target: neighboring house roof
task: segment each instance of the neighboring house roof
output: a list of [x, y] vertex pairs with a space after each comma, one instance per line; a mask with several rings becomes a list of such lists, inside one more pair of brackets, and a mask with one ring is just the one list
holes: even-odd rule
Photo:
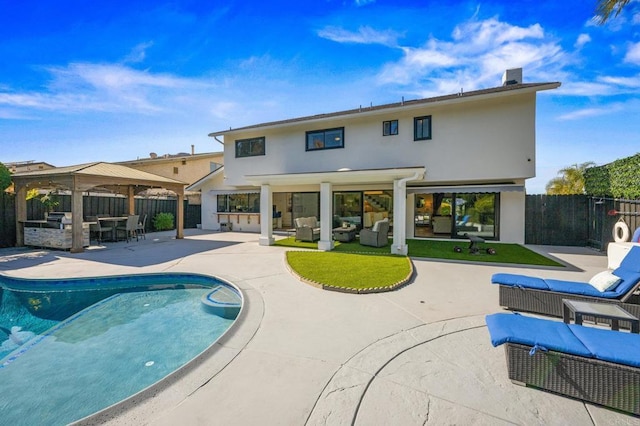
[[550, 82], [548, 83], [534, 83], [512, 84], [486, 89], [467, 92], [462, 92], [454, 94], [422, 99], [405, 101], [394, 103], [360, 108], [336, 112], [269, 122], [215, 132], [209, 134], [210, 137], [222, 136], [226, 134], [241, 131], [264, 128], [272, 128], [292, 126], [299, 123], [306, 122], [322, 121], [338, 117], [359, 114], [367, 114], [371, 115], [389, 111], [402, 110], [410, 110], [430, 104], [442, 104], [464, 102], [487, 98], [554, 89], [560, 86], [561, 82]]
[[147, 164], [167, 162], [183, 159], [189, 159], [216, 158], [223, 157], [223, 152], [219, 151], [217, 152], [204, 153], [194, 154], [185, 153], [173, 154], [167, 154], [160, 156], [152, 156], [148, 158], [141, 158], [134, 160], [130, 160], [112, 163], [115, 164], [128, 165]]
[[201, 178], [197, 181], [190, 185], [185, 189], [188, 191], [198, 191], [202, 189], [202, 186], [215, 176], [224, 172], [224, 166], [220, 166], [222, 167], [217, 168]]

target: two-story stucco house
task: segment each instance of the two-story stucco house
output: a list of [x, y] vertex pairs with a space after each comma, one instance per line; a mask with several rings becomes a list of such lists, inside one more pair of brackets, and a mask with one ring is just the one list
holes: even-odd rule
[[332, 229], [346, 222], [361, 228], [371, 227], [379, 218], [389, 218], [393, 236], [392, 253], [407, 254], [406, 238], [465, 238], [466, 233], [498, 241], [524, 243], [525, 180], [535, 176], [535, 128], [537, 92], [558, 88], [560, 83], [523, 83], [521, 68], [506, 71], [501, 86], [468, 92], [265, 123], [211, 133], [212, 137], [224, 144], [224, 167], [206, 176], [187, 189], [202, 191], [202, 225], [204, 229], [220, 229], [221, 224], [231, 223], [234, 230], [260, 232], [260, 245], [273, 244], [273, 228], [293, 228], [294, 218], [314, 216], [321, 222], [319, 250], [333, 249]]

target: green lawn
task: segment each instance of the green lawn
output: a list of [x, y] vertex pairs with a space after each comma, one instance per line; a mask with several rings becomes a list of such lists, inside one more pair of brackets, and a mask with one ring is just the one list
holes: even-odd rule
[[286, 255], [289, 266], [299, 275], [305, 279], [326, 286], [358, 290], [376, 288], [392, 288], [399, 283], [403, 283], [410, 277], [412, 270], [409, 258], [401, 256], [331, 252], [288, 251]]
[[[407, 281], [411, 274], [412, 269], [409, 257], [453, 260], [464, 262], [487, 262], [545, 266], [564, 266], [558, 262], [536, 253], [520, 245], [488, 242], [480, 245], [481, 251], [477, 254], [468, 253], [469, 242], [464, 240], [454, 241], [424, 240], [407, 240], [409, 256], [390, 255], [391, 239], [388, 246], [379, 248], [362, 246], [356, 241], [348, 243], [335, 242], [334, 250], [329, 252], [313, 251], [287, 251], [287, 261], [292, 270], [307, 281], [327, 287], [336, 287], [356, 291], [375, 288], [386, 288], [390, 290]], [[293, 236], [276, 241], [275, 245], [294, 248], [317, 249], [317, 243], [297, 242]], [[487, 247], [495, 249], [496, 254], [491, 255], [486, 252]], [[456, 246], [463, 250], [459, 253], [454, 250]]]
[[[479, 245], [482, 249], [479, 254], [470, 254], [468, 250], [469, 243], [467, 240], [451, 241], [429, 240], [417, 240], [411, 239], [406, 241], [409, 248], [408, 256], [418, 258], [442, 259], [461, 261], [502, 263], [560, 267], [565, 266], [553, 260], [534, 252], [519, 244], [513, 244], [489, 242]], [[362, 246], [356, 241], [348, 243], [336, 242], [333, 252], [344, 253], [359, 253], [390, 254], [391, 239], [389, 245], [381, 248]], [[317, 249], [317, 243], [296, 242], [292, 236], [278, 241], [274, 244], [281, 246], [299, 248]], [[490, 247], [496, 250], [496, 255], [488, 255], [484, 249]], [[457, 254], [454, 250], [455, 246], [462, 247], [462, 252]]]

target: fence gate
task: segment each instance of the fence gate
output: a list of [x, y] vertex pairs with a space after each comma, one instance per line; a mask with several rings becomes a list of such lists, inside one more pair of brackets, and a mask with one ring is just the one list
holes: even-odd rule
[[586, 246], [589, 239], [589, 222], [588, 197], [584, 195], [527, 195], [525, 205], [525, 244], [546, 245]]

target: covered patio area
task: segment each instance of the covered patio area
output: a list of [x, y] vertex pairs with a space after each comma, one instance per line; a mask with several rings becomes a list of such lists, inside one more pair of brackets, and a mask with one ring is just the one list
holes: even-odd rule
[[177, 195], [176, 238], [183, 239], [184, 217], [183, 199], [186, 183], [124, 166], [101, 162], [92, 163], [14, 174], [12, 178], [15, 186], [16, 200], [16, 246], [24, 246], [24, 224], [27, 219], [27, 192], [32, 189], [67, 190], [71, 192], [72, 202], [72, 245], [70, 251], [75, 254], [83, 251], [83, 194], [90, 190], [103, 191], [125, 195], [128, 200], [128, 215], [135, 214], [134, 196], [145, 190], [152, 188], [162, 188], [173, 192]]
[[390, 253], [407, 255], [406, 236], [406, 208], [407, 182], [422, 179], [426, 171], [424, 167], [407, 167], [405, 168], [393, 168], [358, 170], [344, 169], [332, 172], [256, 175], [244, 176], [250, 184], [260, 187], [260, 245], [272, 245], [274, 241], [272, 228], [273, 219], [271, 207], [273, 203], [273, 192], [283, 188], [320, 191], [320, 239], [318, 243], [318, 249], [328, 251], [333, 249], [332, 221], [333, 215], [333, 190], [339, 188], [378, 188], [383, 185], [392, 186], [394, 211], [393, 241]]

